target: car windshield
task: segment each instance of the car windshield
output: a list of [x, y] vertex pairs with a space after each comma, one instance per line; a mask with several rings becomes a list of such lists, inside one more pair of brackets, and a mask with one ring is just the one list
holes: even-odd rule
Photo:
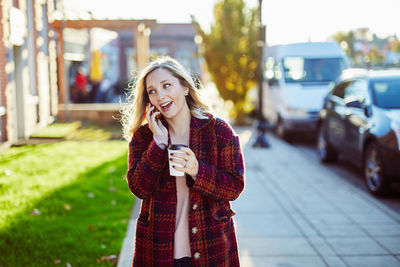
[[400, 76], [395, 78], [391, 78], [372, 80], [370, 84], [375, 102], [376, 105], [382, 108], [400, 108]]
[[283, 68], [285, 81], [288, 83], [319, 82], [330, 82], [336, 80], [340, 75], [345, 66], [343, 58], [313, 58], [291, 57], [287, 57], [283, 59]]

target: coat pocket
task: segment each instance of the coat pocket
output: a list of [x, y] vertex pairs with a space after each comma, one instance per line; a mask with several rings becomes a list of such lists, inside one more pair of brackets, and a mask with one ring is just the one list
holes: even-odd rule
[[137, 220], [136, 229], [135, 241], [134, 254], [134, 262], [137, 263], [145, 262], [146, 255], [146, 251], [150, 248], [146, 248], [146, 244], [148, 244], [149, 238], [148, 233], [149, 235], [149, 226], [147, 222], [144, 222], [140, 220]]
[[232, 234], [234, 235], [233, 220], [232, 217], [235, 213], [228, 207], [222, 207], [213, 214], [213, 218], [215, 222], [215, 229], [212, 236], [214, 236], [213, 244], [217, 244], [218, 249], [213, 250], [213, 253], [215, 253], [215, 257], [221, 257], [222, 254], [225, 258], [229, 254], [233, 247], [234, 241], [234, 236], [232, 239]]
[[231, 217], [235, 215], [235, 212], [229, 208], [225, 209], [221, 209], [217, 210], [214, 214], [214, 219], [218, 222], [226, 222], [230, 221]]

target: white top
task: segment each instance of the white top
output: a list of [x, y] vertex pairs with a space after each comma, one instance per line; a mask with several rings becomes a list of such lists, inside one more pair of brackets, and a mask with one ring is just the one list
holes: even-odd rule
[[[175, 176], [176, 180], [177, 201], [176, 214], [176, 222], [174, 238], [174, 258], [179, 259], [185, 257], [191, 257], [190, 243], [189, 236], [189, 223], [188, 221], [190, 200], [189, 195], [189, 189], [186, 183], [186, 176]], [[175, 138], [171, 134], [171, 143], [185, 144], [188, 145], [189, 143], [189, 134], [186, 138], [182, 139]]]
[[190, 245], [189, 234], [189, 225], [188, 221], [189, 207], [189, 189], [186, 184], [186, 179], [183, 175], [179, 177], [176, 177], [177, 198], [176, 219], [176, 224], [174, 238], [174, 258], [177, 259], [184, 257], [191, 257]]

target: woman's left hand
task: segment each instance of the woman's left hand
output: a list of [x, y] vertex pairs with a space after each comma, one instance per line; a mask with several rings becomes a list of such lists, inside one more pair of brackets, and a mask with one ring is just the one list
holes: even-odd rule
[[[195, 179], [198, 173], [198, 170], [199, 166], [198, 161], [193, 151], [189, 148], [184, 147], [177, 151], [181, 152], [179, 153], [173, 153], [170, 160], [174, 163], [178, 164], [174, 164], [174, 168], [178, 171], [184, 172], [191, 176]], [[182, 160], [186, 162], [182, 166]]]

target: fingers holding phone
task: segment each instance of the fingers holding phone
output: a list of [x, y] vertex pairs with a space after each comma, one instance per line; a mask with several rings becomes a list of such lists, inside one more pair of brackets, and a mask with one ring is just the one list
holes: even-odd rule
[[156, 122], [157, 118], [157, 115], [161, 114], [160, 113], [155, 106], [151, 106], [152, 110], [150, 112], [151, 120], [155, 122]]
[[150, 124], [151, 119], [160, 119], [161, 117], [161, 112], [154, 106], [150, 103], [147, 105], [146, 118]]
[[161, 113], [157, 110], [157, 108], [150, 103], [149, 102], [148, 107], [146, 114], [146, 118], [149, 124], [149, 129], [153, 132], [153, 136], [157, 143], [158, 144], [165, 144], [165, 146], [168, 142], [168, 131], [159, 118], [161, 117]]
[[152, 110], [153, 114], [157, 114], [155, 116], [156, 119], [160, 119], [161, 117], [162, 116], [160, 111], [154, 106], [152, 104], [152, 107], [154, 107], [153, 112]]

